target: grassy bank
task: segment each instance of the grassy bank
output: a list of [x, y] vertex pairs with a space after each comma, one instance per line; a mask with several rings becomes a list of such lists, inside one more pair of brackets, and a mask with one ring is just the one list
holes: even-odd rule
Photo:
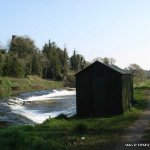
[[16, 78], [4, 77], [0, 77], [0, 97], [11, 95], [23, 92], [38, 90], [40, 90], [52, 88], [59, 88], [64, 86], [63, 83], [64, 82], [53, 81], [49, 80], [45, 80], [37, 76], [29, 76], [26, 78], [20, 79]]
[[102, 149], [106, 150], [111, 149], [119, 142], [124, 129], [135, 120], [136, 120], [140, 113], [146, 106], [146, 101], [148, 94], [147, 90], [150, 89], [149, 83], [146, 87], [142, 85], [134, 90], [135, 103], [134, 107], [126, 112], [122, 115], [115, 116], [108, 118], [95, 118], [81, 119], [71, 118], [69, 119], [62, 116], [62, 117], [47, 120], [43, 124], [39, 125], [31, 126], [14, 126], [0, 129], [0, 148], [3, 150], [13, 150], [11, 149], [20, 150], [27, 150], [25, 149], [34, 150], [48, 150], [46, 149], [55, 150], [97, 150]]
[[[143, 143], [150, 144], [149, 142], [150, 140], [150, 123], [149, 126], [144, 132], [144, 134], [142, 138], [141, 143], [142, 143], [145, 144]], [[149, 89], [149, 87], [150, 81], [145, 84], [144, 83], [144, 87], [143, 85], [144, 89]], [[150, 95], [150, 90], [149, 93]]]

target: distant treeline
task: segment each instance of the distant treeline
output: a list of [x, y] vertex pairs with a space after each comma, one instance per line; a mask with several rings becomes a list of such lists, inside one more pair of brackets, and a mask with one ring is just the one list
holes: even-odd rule
[[0, 76], [7, 76], [19, 78], [25, 77], [28, 75], [37, 75], [47, 79], [60, 80], [64, 79], [68, 74], [71, 74], [77, 72], [82, 69], [87, 65], [87, 63], [83, 56], [79, 54], [78, 55], [74, 49], [73, 54], [70, 58], [68, 55], [67, 49], [66, 48], [62, 49], [56, 45], [56, 43], [49, 40], [48, 42], [44, 44], [42, 49], [37, 48], [37, 47], [32, 39], [28, 37], [24, 36], [17, 36], [13, 35], [11, 40], [9, 44], [9, 48], [6, 50], [4, 49], [0, 49]]

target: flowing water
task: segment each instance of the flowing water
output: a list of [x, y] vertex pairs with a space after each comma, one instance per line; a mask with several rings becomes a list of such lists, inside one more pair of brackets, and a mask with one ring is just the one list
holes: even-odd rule
[[46, 120], [46, 119], [55, 117], [60, 114], [66, 114], [67, 116], [71, 116], [75, 114], [76, 112], [76, 92], [74, 91], [70, 91], [62, 89], [58, 89], [60, 90], [46, 90], [33, 92], [23, 93], [15, 97], [7, 98], [0, 103], [0, 121], [5, 121], [11, 124], [28, 124], [41, 123]]

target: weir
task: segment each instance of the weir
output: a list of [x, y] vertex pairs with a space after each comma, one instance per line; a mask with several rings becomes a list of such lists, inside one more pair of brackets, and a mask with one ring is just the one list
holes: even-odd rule
[[[8, 108], [5, 110], [9, 110], [9, 114], [15, 114], [26, 118], [36, 123], [41, 123], [50, 117], [51, 118], [55, 117], [60, 114], [65, 114], [69, 116], [76, 114], [76, 90], [70, 91], [62, 89], [55, 89], [53, 90], [46, 90], [33, 92], [23, 93], [15, 97], [10, 98], [0, 104], [0, 107], [4, 107]], [[7, 116], [9, 116], [8, 113]], [[9, 118], [6, 119], [9, 120]], [[22, 119], [21, 117], [19, 118]]]

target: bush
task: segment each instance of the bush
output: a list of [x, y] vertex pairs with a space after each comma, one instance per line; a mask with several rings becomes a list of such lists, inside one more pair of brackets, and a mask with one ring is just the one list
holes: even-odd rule
[[65, 86], [72, 87], [76, 87], [76, 85], [75, 76], [73, 75], [67, 75], [66, 78]]

